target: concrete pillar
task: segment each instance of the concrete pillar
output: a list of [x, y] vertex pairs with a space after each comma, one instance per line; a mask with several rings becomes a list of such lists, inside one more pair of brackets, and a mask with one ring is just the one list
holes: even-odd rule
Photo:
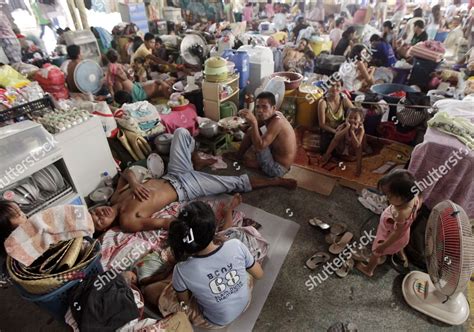
[[76, 5], [79, 11], [79, 15], [81, 19], [82, 24], [82, 28], [87, 31], [90, 27], [88, 23], [87, 14], [87, 10], [84, 3], [84, 0], [76, 0]]
[[73, 0], [67, 0], [67, 5], [71, 16], [75, 27], [75, 30], [81, 30], [82, 28], [81, 24], [77, 16], [77, 14], [75, 10], [75, 1]]

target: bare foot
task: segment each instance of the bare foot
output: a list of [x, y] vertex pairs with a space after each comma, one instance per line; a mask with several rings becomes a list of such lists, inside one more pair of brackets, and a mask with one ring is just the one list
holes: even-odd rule
[[227, 152], [223, 154], [223, 157], [232, 161], [239, 161], [243, 159], [243, 157], [237, 152]]
[[373, 277], [373, 271], [371, 271], [369, 270], [367, 265], [361, 262], [357, 262], [355, 267], [361, 272], [367, 276], [369, 277]]
[[277, 178], [276, 181], [278, 181], [280, 186], [284, 187], [290, 190], [295, 190], [297, 187], [297, 181], [293, 179], [281, 178]]
[[258, 169], [260, 168], [258, 162], [258, 161], [251, 159], [246, 159], [243, 164], [244, 164], [245, 167], [254, 169]]
[[227, 209], [232, 211], [241, 204], [243, 200], [241, 194], [239, 193], [235, 194], [234, 194], [231, 200], [227, 206]]
[[217, 162], [217, 159], [212, 158], [208, 159], [204, 159], [199, 157], [197, 154], [193, 154], [192, 158], [192, 162], [195, 170], [200, 170], [208, 166], [211, 166]]

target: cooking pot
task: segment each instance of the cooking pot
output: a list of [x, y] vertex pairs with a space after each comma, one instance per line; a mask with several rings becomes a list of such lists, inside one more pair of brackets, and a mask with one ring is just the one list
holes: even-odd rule
[[155, 138], [154, 143], [159, 154], [168, 155], [170, 152], [171, 143], [173, 138], [173, 135], [168, 133], [163, 133], [165, 134], [160, 135]]
[[199, 125], [199, 130], [201, 135], [207, 138], [211, 138], [217, 135], [218, 133], [218, 124], [215, 122], [210, 120], [206, 120]]

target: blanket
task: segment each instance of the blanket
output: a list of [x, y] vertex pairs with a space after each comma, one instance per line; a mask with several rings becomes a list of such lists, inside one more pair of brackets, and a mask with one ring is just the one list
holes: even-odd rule
[[44, 210], [34, 215], [12, 232], [12, 233], [5, 241], [5, 248], [7, 253], [13, 258], [26, 266], [30, 266], [33, 262], [49, 249], [50, 245], [63, 241], [72, 239], [78, 237], [92, 237], [94, 230], [92, 218], [88, 211], [86, 206], [62, 205]]
[[[105, 271], [106, 270], [114, 269], [118, 272], [135, 269], [137, 261], [153, 261], [162, 264], [168, 264], [172, 259], [169, 248], [167, 250], [167, 232], [163, 230], [149, 231], [133, 233], [122, 233], [119, 228], [115, 227], [107, 231], [102, 238], [102, 252], [101, 263]], [[231, 229], [218, 233], [217, 237], [224, 240], [232, 238], [239, 238], [248, 246], [250, 251], [258, 261], [262, 261], [268, 252], [268, 244], [258, 232], [251, 227], [243, 227], [244, 215], [242, 212], [234, 211], [233, 218], [233, 226]], [[227, 200], [202, 200], [209, 204], [215, 213], [218, 224], [218, 229], [222, 227], [224, 219], [224, 210], [228, 202]], [[183, 203], [174, 202], [152, 216], [156, 218], [164, 218], [177, 217]], [[161, 266], [154, 266], [153, 268], [158, 271], [163, 267]], [[143, 258], [152, 252], [154, 257]], [[142, 276], [144, 277], [149, 276], [149, 271]]]

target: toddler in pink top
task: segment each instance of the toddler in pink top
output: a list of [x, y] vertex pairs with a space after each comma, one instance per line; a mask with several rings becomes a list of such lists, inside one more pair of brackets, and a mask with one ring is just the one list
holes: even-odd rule
[[422, 202], [421, 198], [415, 195], [418, 190], [415, 184], [415, 180], [412, 174], [405, 170], [396, 170], [385, 176], [378, 183], [378, 188], [386, 195], [387, 199], [390, 204], [381, 215], [377, 231], [376, 237], [372, 246], [372, 255], [369, 260], [368, 264], [358, 263], [356, 268], [371, 278], [376, 267], [383, 262], [383, 256], [398, 254], [404, 262], [404, 266], [408, 268], [408, 261], [403, 250], [408, 244], [410, 239], [410, 228], [416, 217], [417, 213], [421, 206]]

